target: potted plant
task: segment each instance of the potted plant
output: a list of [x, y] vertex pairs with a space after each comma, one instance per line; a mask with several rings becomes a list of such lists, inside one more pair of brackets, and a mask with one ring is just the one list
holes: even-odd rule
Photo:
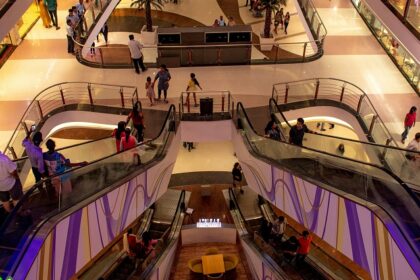
[[163, 0], [132, 0], [131, 7], [136, 7], [139, 9], [145, 9], [145, 13], [146, 23], [147, 24], [142, 27], [141, 32], [143, 44], [148, 45], [155, 45], [156, 43], [157, 35], [156, 37], [157, 30], [157, 26], [153, 26], [152, 23], [152, 19], [151, 10], [152, 6], [156, 9], [162, 10], [164, 5]]
[[271, 50], [273, 45], [274, 45], [274, 37], [271, 32], [271, 28], [272, 14], [280, 10], [281, 6], [286, 6], [286, 0], [261, 0], [261, 9], [266, 11], [265, 12], [265, 19], [264, 28], [263, 32], [260, 37], [260, 46], [262, 51], [269, 51]]

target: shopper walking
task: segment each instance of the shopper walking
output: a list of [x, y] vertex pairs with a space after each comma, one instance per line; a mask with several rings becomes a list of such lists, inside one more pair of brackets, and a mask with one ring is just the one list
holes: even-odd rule
[[404, 130], [401, 136], [402, 136], [402, 138], [401, 142], [405, 145], [405, 141], [411, 128], [415, 126], [416, 118], [416, 114], [417, 108], [414, 106], [410, 108], [410, 110], [406, 115], [404, 122]]
[[139, 69], [140, 67], [143, 72], [147, 70], [143, 62], [143, 52], [142, 54], [143, 45], [138, 41], [134, 39], [134, 35], [130, 34], [129, 36], [129, 40], [128, 45], [133, 63], [137, 74], [141, 74]]
[[136, 102], [134, 105], [132, 110], [128, 116], [127, 119], [126, 123], [128, 124], [131, 118], [133, 125], [137, 132], [137, 141], [139, 142], [143, 142], [144, 138], [144, 127], [145, 129], [144, 123], [144, 119], [142, 111], [141, 113], [140, 103]]
[[43, 0], [37, 0], [38, 6], [39, 6], [40, 14], [41, 19], [45, 28], [50, 28], [52, 27], [51, 23], [52, 23], [50, 16]]
[[58, 30], [61, 28], [58, 26], [57, 9], [57, 1], [55, 0], [44, 0], [45, 5], [46, 5], [50, 16], [54, 26], [56, 27], [56, 30]]
[[167, 91], [169, 87], [169, 81], [171, 80], [171, 76], [165, 64], [160, 65], [160, 69], [157, 73], [154, 80], [153, 85], [159, 78], [158, 87], [158, 100], [160, 100], [162, 91], [164, 92], [164, 102], [167, 103], [168, 103], [167, 98]]
[[290, 15], [288, 11], [284, 17], [284, 31], [287, 36], [287, 30], [290, 20]]
[[283, 8], [280, 9], [280, 10], [276, 12], [274, 19], [274, 24], [275, 28], [274, 29], [274, 33], [277, 34], [277, 30], [279, 25], [281, 25], [282, 30], [283, 28], [283, 20], [284, 16], [283, 12]]
[[16, 205], [23, 194], [22, 187], [17, 171], [17, 165], [1, 152], [0, 153], [0, 200], [6, 212], [11, 212], [12, 208], [10, 203], [10, 199], [12, 200], [12, 204]]
[[127, 122], [122, 121], [118, 122], [118, 124], [116, 130], [115, 128], [112, 135], [115, 139], [116, 143], [116, 151], [119, 152], [120, 152], [121, 139], [125, 137], [125, 133], [126, 123]]

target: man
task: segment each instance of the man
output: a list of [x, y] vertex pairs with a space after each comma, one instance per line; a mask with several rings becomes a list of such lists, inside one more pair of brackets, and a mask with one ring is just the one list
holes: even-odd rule
[[297, 265], [301, 265], [304, 261], [304, 260], [309, 253], [310, 249], [310, 245], [313, 239], [314, 238], [308, 234], [310, 233], [306, 230], [302, 232], [302, 236], [298, 239], [299, 247], [297, 251], [296, 260]]
[[143, 72], [147, 70], [146, 69], [145, 65], [144, 67], [142, 50], [143, 46], [141, 43], [134, 39], [134, 35], [130, 34], [129, 36], [129, 40], [128, 45], [133, 63], [137, 74], [140, 74], [139, 65]]
[[410, 142], [406, 148], [406, 149], [418, 153], [413, 153], [407, 152], [406, 157], [408, 159], [412, 161], [415, 161], [420, 158], [420, 154], [417, 152], [420, 152], [420, 132], [419, 132], [415, 134], [415, 138]]
[[300, 146], [302, 146], [305, 132], [309, 133], [313, 133], [315, 134], [317, 133], [313, 131], [307, 128], [307, 127], [304, 123], [304, 119], [302, 118], [298, 118], [297, 120], [297, 124], [291, 127], [289, 134], [289, 143], [294, 144]]
[[16, 205], [23, 194], [22, 187], [17, 171], [17, 165], [7, 157], [7, 156], [0, 152], [0, 200], [3, 204], [3, 206], [6, 212], [11, 212], [12, 208], [10, 204], [10, 197], [12, 200], [13, 205]]
[[58, 30], [61, 28], [58, 26], [57, 11], [57, 1], [55, 0], [44, 0], [45, 5], [46, 5], [52, 21], [54, 26], [56, 27], [56, 30]]
[[220, 16], [220, 19], [218, 20], [219, 26], [226, 26], [226, 24], [223, 18], [223, 16]]
[[43, 158], [43, 154], [42, 150], [39, 146], [42, 141], [42, 133], [40, 132], [36, 132], [33, 136], [31, 141], [29, 137], [29, 135], [23, 140], [22, 144], [25, 148], [25, 150], [31, 164], [33, 173], [35, 178], [35, 182], [37, 183], [42, 180], [42, 177], [45, 177], [45, 167]]
[[276, 242], [281, 243], [284, 234], [287, 226], [287, 224], [286, 220], [284, 216], [279, 216], [277, 222], [276, 220], [273, 224], [271, 233], [274, 238], [275, 238]]
[[78, 22], [78, 18], [74, 13], [73, 9], [69, 9], [68, 12], [69, 13], [67, 17], [66, 18], [66, 23], [69, 19], [70, 20], [73, 28], [75, 28]]
[[73, 42], [74, 34], [74, 28], [71, 19], [67, 19], [66, 26], [67, 33], [68, 49], [68, 53], [74, 54], [74, 40]]
[[83, 25], [81, 24], [80, 25], [83, 32], [83, 27], [84, 24], [85, 29], [87, 29], [87, 25], [86, 21], [84, 17], [85, 12], [86, 12], [83, 2], [83, 0], [79, 0], [79, 4], [78, 2], [75, 7], [76, 7], [76, 11], [79, 19], [83, 24]]

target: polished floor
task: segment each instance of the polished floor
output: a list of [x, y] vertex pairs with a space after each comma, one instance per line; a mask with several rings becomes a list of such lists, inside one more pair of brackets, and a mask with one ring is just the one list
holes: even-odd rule
[[[169, 93], [170, 102], [177, 103], [180, 92], [186, 89], [190, 72], [195, 72], [204, 90], [230, 90], [236, 100], [243, 101], [251, 106], [266, 104], [271, 93], [272, 84], [276, 83], [315, 77], [331, 77], [343, 79], [359, 86], [366, 92], [375, 104], [380, 115], [398, 141], [403, 128], [402, 120], [411, 105], [420, 106], [419, 98], [402, 75], [371, 34], [357, 12], [347, 0], [315, 0], [318, 11], [328, 31], [325, 47], [325, 55], [320, 59], [313, 62], [302, 64], [262, 65], [181, 68], [171, 69], [172, 78]], [[84, 81], [138, 86], [143, 99], [145, 95], [143, 88], [146, 77], [155, 75], [156, 69], [150, 69], [144, 74], [138, 75], [131, 69], [99, 69], [86, 67], [77, 62], [74, 57], [66, 52], [66, 44], [65, 29], [56, 30], [43, 28], [39, 20], [22, 43], [0, 70], [0, 148], [3, 149], [26, 107], [35, 95], [43, 89], [54, 84], [66, 81]], [[165, 5], [165, 11], [183, 15], [208, 26], [220, 15], [227, 16], [217, 1], [206, 1], [182, 0], [179, 5], [171, 4]], [[302, 32], [298, 18], [294, 15], [290, 24], [290, 37], [300, 41], [298, 34]], [[71, 0], [59, 4], [59, 23], [63, 26], [66, 12]], [[238, 5], [242, 22], [249, 20], [243, 14], [243, 0], [239, 0]], [[289, 2], [287, 9], [295, 10], [293, 2]], [[409, 138], [420, 130], [416, 128], [411, 130]], [[130, 1], [122, 1], [120, 5], [124, 7]], [[167, 105], [158, 105], [157, 109], [162, 109]]]

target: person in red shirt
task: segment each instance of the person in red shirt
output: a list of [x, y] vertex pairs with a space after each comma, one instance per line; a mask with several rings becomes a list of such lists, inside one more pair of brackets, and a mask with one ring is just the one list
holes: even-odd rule
[[402, 139], [401, 141], [404, 145], [410, 129], [415, 126], [416, 118], [416, 113], [417, 109], [414, 105], [406, 115], [404, 122], [404, 131], [401, 136], [402, 136]]
[[133, 231], [130, 227], [127, 232], [127, 239], [129, 252], [132, 254], [137, 255], [138, 251], [138, 247], [139, 241], [137, 238], [137, 236], [133, 234]]
[[112, 137], [114, 137], [116, 141], [116, 148], [117, 152], [120, 152], [121, 140], [123, 138], [125, 138], [125, 128], [126, 124], [124, 121], [120, 121], [119, 123], [118, 121], [118, 125], [116, 129], [115, 128], [112, 134]]
[[305, 230], [305, 231], [302, 232], [302, 236], [298, 239], [299, 247], [297, 251], [296, 259], [296, 263], [299, 265], [303, 263], [310, 250], [310, 245], [313, 239], [313, 237], [309, 235], [309, 232]]
[[144, 124], [144, 120], [143, 113], [139, 110], [141, 110], [139, 102], [136, 102], [132, 110], [128, 116], [127, 119], [126, 123], [128, 124], [130, 119], [132, 119], [133, 125], [134, 127], [137, 131], [137, 140], [138, 142], [142, 142], [143, 140], [143, 135], [144, 135], [143, 131], [145, 128]]
[[125, 137], [121, 138], [120, 146], [120, 150], [123, 151], [136, 147], [137, 143], [137, 141], [135, 137], [131, 135], [131, 129], [129, 128], [125, 128]]

